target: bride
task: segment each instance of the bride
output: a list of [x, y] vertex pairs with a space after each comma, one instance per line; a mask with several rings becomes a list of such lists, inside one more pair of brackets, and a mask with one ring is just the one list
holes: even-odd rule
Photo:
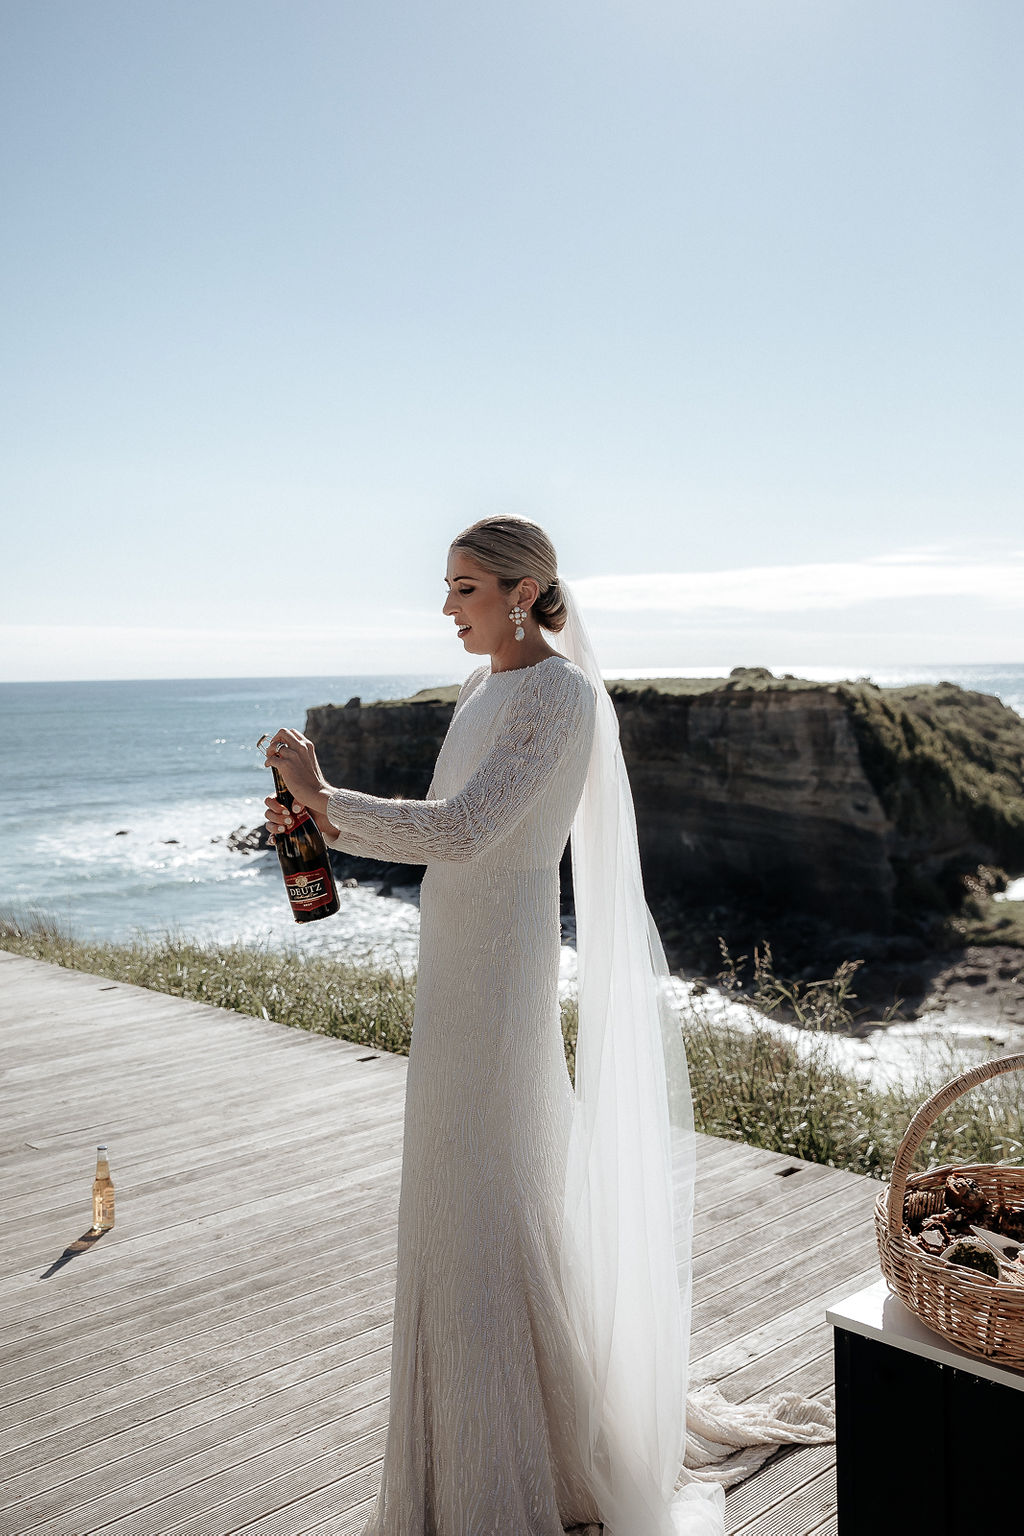
[[[379, 1497], [364, 1536], [555, 1536], [578, 1527], [617, 1536], [722, 1536], [725, 1494], [715, 1472], [725, 1483], [753, 1469], [780, 1441], [828, 1438], [828, 1424], [795, 1425], [708, 1396], [692, 1399], [686, 1438], [686, 1388], [694, 1142], [685, 1057], [661, 947], [644, 903], [632, 805], [611, 704], [572, 595], [558, 576], [555, 552], [544, 530], [526, 519], [493, 516], [463, 531], [449, 549], [445, 606], [468, 653], [488, 659], [463, 684], [425, 801], [386, 800], [325, 783], [311, 741], [289, 729], [276, 732], [267, 753], [295, 798], [295, 815], [308, 808], [330, 845], [352, 854], [427, 865], [422, 887], [420, 955], [407, 1087], [388, 1434]], [[558, 864], [571, 829], [577, 921], [579, 1013], [574, 1087], [566, 1069], [558, 997], [560, 942]], [[266, 813], [271, 832], [290, 826], [290, 814], [272, 797]]]

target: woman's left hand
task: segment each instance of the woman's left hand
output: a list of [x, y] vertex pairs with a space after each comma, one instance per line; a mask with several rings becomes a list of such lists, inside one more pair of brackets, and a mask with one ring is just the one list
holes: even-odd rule
[[266, 748], [266, 766], [275, 768], [293, 797], [295, 811], [299, 812], [304, 807], [309, 809], [319, 821], [326, 812], [326, 800], [331, 791], [319, 767], [313, 743], [299, 732], [281, 728], [271, 739]]

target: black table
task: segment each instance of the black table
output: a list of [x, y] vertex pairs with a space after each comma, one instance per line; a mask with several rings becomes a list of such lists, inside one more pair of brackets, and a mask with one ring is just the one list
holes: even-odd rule
[[836, 1449], [838, 1536], [989, 1536], [990, 1522], [1011, 1520], [1018, 1531], [1024, 1516], [1024, 1373], [973, 1357], [928, 1328], [880, 1281], [826, 1311], [834, 1332], [837, 1439]]

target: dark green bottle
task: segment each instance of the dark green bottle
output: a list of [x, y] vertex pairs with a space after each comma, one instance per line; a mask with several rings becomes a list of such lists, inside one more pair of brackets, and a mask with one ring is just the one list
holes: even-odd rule
[[[324, 838], [307, 808], [299, 816], [294, 817], [290, 830], [276, 832], [274, 839], [294, 920], [298, 923], [312, 922], [338, 912], [340, 903]], [[288, 809], [292, 810], [293, 798], [276, 769], [272, 768], [277, 799]]]

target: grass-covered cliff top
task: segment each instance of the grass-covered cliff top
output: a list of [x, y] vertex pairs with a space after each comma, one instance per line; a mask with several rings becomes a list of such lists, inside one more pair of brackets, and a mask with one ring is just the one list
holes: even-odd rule
[[734, 668], [728, 677], [713, 677], [703, 678], [679, 677], [624, 679], [608, 679], [605, 684], [614, 697], [646, 696], [652, 694], [675, 697], [691, 697], [715, 693], [783, 692], [790, 693], [815, 692], [834, 692], [838, 684], [817, 682], [786, 674], [778, 677], [763, 667]]
[[[445, 704], [454, 705], [457, 700], [461, 684], [453, 684], [422, 689], [412, 695], [400, 698], [370, 701], [360, 706], [365, 709], [388, 711], [404, 708], [412, 704]], [[343, 711], [350, 706], [336, 703], [329, 703], [313, 708], [325, 708]]]
[[[835, 690], [836, 684], [816, 683], [787, 675], [778, 679], [764, 668], [741, 668], [730, 677], [692, 678], [676, 678], [608, 679], [606, 685], [613, 696], [641, 695], [651, 693], [670, 695], [698, 695], [718, 690], [735, 691], [739, 689], [800, 691], [805, 690]], [[371, 701], [361, 707], [389, 711], [405, 707], [411, 704], [455, 704], [461, 684], [452, 684], [426, 688], [404, 698]], [[333, 703], [322, 707], [342, 709], [347, 706]]]
[[[864, 715], [891, 718], [895, 709], [904, 709], [927, 725], [940, 724], [944, 730], [952, 730], [962, 744], [977, 739], [989, 741], [996, 755], [1015, 762], [1019, 773], [1024, 759], [1024, 720], [994, 696], [968, 691], [953, 683], [919, 684], [882, 688], [867, 679], [815, 681], [787, 674], [778, 677], [763, 667], [736, 668], [728, 677], [658, 677], [605, 680], [610, 693], [624, 701], [632, 696], [696, 697], [713, 693], [821, 693], [865, 700]], [[406, 698], [373, 701], [361, 707], [389, 711], [413, 704], [455, 704], [460, 688], [459, 683], [422, 689]], [[331, 703], [330, 708], [343, 709], [344, 705]]]

